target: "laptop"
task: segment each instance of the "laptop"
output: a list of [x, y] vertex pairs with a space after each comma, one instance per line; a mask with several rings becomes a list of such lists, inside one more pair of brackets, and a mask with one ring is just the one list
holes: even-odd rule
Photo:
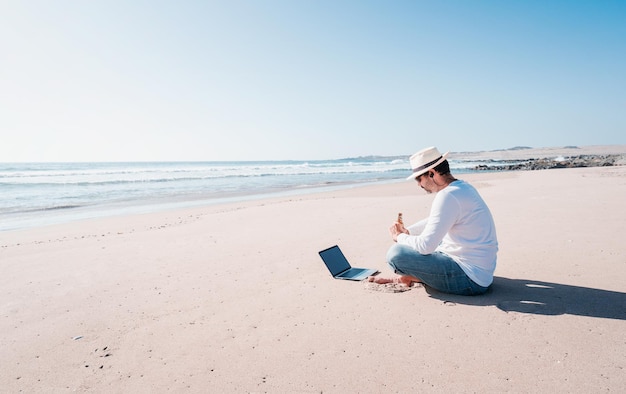
[[319, 252], [320, 256], [329, 270], [331, 274], [335, 279], [339, 279], [360, 281], [378, 272], [377, 270], [373, 269], [359, 268], [351, 267], [351, 266], [338, 246], [336, 245]]

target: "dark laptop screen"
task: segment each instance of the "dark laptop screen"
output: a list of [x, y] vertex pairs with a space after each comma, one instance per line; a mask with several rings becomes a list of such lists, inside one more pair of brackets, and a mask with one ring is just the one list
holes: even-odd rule
[[322, 258], [332, 275], [335, 276], [340, 273], [346, 270], [351, 268], [351, 267], [347, 260], [337, 245], [327, 249], [319, 252], [320, 257]]

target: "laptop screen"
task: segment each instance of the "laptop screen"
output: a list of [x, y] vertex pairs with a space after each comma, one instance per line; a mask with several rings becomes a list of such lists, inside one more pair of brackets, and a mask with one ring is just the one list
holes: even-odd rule
[[332, 275], [335, 276], [340, 273], [346, 270], [351, 268], [349, 263], [337, 245], [332, 247], [327, 249], [319, 252], [320, 257], [322, 258]]

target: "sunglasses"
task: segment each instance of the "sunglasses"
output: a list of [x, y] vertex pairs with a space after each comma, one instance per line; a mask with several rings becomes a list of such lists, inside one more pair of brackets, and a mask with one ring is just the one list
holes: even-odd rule
[[424, 173], [420, 175], [415, 178], [418, 184], [419, 183], [421, 182], [421, 178], [424, 176], [428, 175], [429, 173], [430, 172], [425, 172], [427, 173]]

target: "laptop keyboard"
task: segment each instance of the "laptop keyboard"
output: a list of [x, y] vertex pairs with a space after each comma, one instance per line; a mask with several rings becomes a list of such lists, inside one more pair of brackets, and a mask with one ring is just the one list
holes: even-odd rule
[[356, 276], [367, 270], [368, 269], [351, 268], [351, 269], [347, 271], [343, 274], [340, 276], [346, 276], [346, 274], [349, 274], [349, 276]]

